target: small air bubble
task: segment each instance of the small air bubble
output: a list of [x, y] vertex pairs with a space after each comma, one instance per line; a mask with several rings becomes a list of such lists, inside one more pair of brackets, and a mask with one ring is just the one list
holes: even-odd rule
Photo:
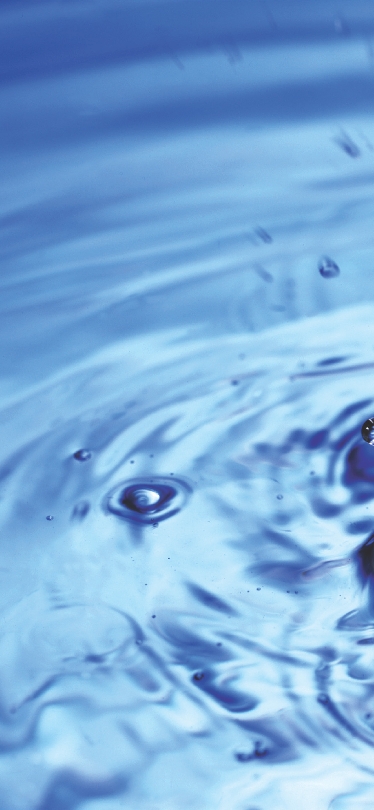
[[260, 591], [262, 589], [259, 587], [257, 587], [257, 591]]
[[46, 520], [51, 521], [54, 519], [54, 516], [50, 515], [47, 515], [46, 518]]
[[318, 264], [318, 268], [320, 273], [323, 278], [333, 278], [337, 277], [340, 273], [340, 269], [338, 265], [330, 258], [327, 256], [323, 256], [320, 260]]
[[204, 673], [202, 672], [197, 672], [193, 675], [193, 679], [196, 681], [199, 681], [203, 679], [204, 675]]
[[283, 495], [282, 494], [278, 494], [277, 497], [278, 500], [282, 500], [283, 499]]
[[134, 460], [130, 460], [130, 463], [133, 464], [134, 464]]
[[79, 461], [83, 462], [86, 461], [90, 459], [92, 454], [91, 453], [88, 449], [82, 449], [84, 448], [77, 450], [74, 454], [74, 458]]
[[365, 441], [371, 445], [374, 445], [374, 418], [368, 418], [362, 426], [361, 433], [362, 437]]
[[153, 619], [157, 617], [156, 616], [154, 613], [152, 616]]
[[231, 385], [235, 386], [239, 384], [239, 381], [237, 380], [232, 380], [231, 383]]

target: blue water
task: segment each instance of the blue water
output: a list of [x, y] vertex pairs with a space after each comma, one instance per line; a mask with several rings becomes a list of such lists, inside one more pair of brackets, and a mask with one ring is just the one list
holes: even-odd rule
[[361, 426], [374, 416], [374, 7], [370, 0], [266, 0], [55, 0], [3, 0], [0, 11], [1, 201], [2, 215], [0, 321], [0, 809], [14, 810], [370, 810], [374, 802], [374, 447], [362, 439]]

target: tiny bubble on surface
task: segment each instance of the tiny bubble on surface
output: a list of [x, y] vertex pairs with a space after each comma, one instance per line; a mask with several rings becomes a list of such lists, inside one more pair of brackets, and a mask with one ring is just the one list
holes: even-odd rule
[[46, 520], [51, 521], [55, 518], [54, 517], [53, 515], [47, 515], [46, 518]]
[[73, 454], [75, 459], [82, 462], [89, 460], [91, 457], [91, 451], [83, 448], [78, 450]]
[[371, 445], [374, 445], [374, 418], [369, 418], [363, 423], [361, 430], [361, 434], [364, 441]]
[[193, 679], [196, 681], [199, 681], [203, 679], [204, 677], [204, 673], [202, 672], [197, 672], [193, 675]]
[[320, 275], [324, 278], [330, 279], [339, 276], [340, 272], [340, 268], [332, 259], [327, 256], [323, 256], [318, 263], [318, 267]]
[[278, 500], [282, 500], [283, 499], [283, 495], [282, 494], [278, 494], [277, 497]]

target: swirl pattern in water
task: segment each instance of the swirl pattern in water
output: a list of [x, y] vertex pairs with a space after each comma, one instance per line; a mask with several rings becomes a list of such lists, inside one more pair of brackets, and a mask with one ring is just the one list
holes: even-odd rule
[[3, 227], [1, 288], [0, 489], [0, 807], [6, 810], [217, 810], [367, 810], [374, 805], [374, 349], [373, 202], [374, 154], [372, 8], [363, 0], [354, 4], [304, 3], [194, 0], [23, 3], [1, 7], [0, 91], [8, 122], [0, 135], [4, 160], [2, 188]]

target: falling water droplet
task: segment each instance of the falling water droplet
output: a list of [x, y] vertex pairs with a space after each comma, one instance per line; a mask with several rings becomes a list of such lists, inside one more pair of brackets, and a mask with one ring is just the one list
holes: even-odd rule
[[374, 418], [370, 418], [365, 421], [362, 427], [361, 432], [362, 437], [365, 441], [371, 445], [374, 445]]
[[181, 509], [191, 491], [189, 486], [184, 482], [174, 478], [172, 483], [166, 478], [153, 478], [147, 481], [138, 479], [130, 481], [115, 488], [109, 495], [107, 502], [108, 510], [120, 516], [136, 522], [147, 523], [157, 525], [157, 522], [173, 515]]
[[318, 266], [319, 272], [323, 278], [332, 278], [337, 277], [340, 273], [340, 269], [336, 263], [330, 258], [325, 256], [320, 259]]
[[92, 454], [91, 453], [88, 449], [82, 449], [84, 448], [77, 450], [74, 454], [74, 458], [79, 461], [86, 461], [90, 459]]

